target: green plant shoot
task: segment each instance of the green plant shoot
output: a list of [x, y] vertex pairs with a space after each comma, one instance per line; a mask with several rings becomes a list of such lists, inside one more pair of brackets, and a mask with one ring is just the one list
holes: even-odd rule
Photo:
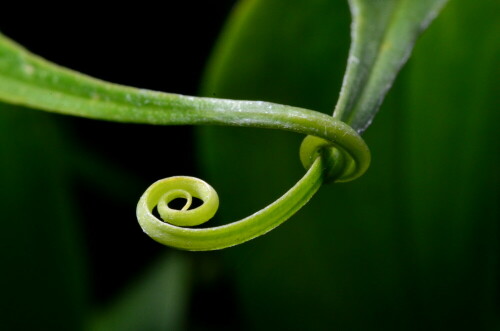
[[[172, 177], [158, 181], [149, 187], [140, 199], [137, 208], [137, 217], [144, 232], [160, 243], [185, 250], [215, 250], [239, 244], [266, 233], [289, 218], [310, 200], [324, 182], [345, 182], [358, 178], [369, 168], [370, 152], [360, 135], [369, 125], [401, 67], [407, 59], [417, 36], [436, 15], [446, 1], [440, 0], [410, 1], [398, 0], [372, 1], [368, 0], [351, 0], [350, 5], [353, 18], [351, 50], [343, 86], [333, 117], [311, 110], [259, 101], [242, 101], [196, 97], [150, 91], [108, 83], [56, 65], [33, 54], [0, 34], [0, 101], [58, 113], [101, 120], [159, 125], [221, 125], [285, 130], [307, 135], [300, 149], [300, 158], [307, 172], [289, 191], [270, 205], [246, 218], [226, 225], [209, 228], [190, 228], [208, 221], [214, 215], [219, 203], [217, 194], [211, 186], [201, 180], [190, 177]], [[177, 198], [186, 199], [186, 205], [180, 210], [170, 208], [168, 203]], [[193, 197], [201, 199], [203, 203], [200, 207], [189, 209]], [[153, 213], [155, 206], [163, 220], [158, 219]], [[252, 5], [259, 1], [243, 1], [243, 5]]]

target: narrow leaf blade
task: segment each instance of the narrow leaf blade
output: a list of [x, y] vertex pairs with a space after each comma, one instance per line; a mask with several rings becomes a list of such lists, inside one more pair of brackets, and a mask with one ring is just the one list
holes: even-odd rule
[[421, 1], [405, 0], [384, 0], [380, 1], [366, 0], [351, 0], [350, 4], [353, 21], [351, 29], [352, 39], [347, 68], [340, 97], [333, 116], [348, 123], [359, 132], [362, 132], [368, 127], [401, 68], [408, 59], [416, 40], [419, 35], [437, 15], [447, 0], [425, 0]]

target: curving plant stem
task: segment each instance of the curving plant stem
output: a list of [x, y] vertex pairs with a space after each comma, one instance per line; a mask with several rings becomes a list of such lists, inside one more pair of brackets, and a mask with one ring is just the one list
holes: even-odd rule
[[[178, 248], [190, 250], [208, 250], [219, 249], [239, 244], [264, 234], [281, 224], [306, 204], [321, 186], [323, 174], [323, 163], [322, 158], [318, 157], [306, 174], [299, 182], [280, 198], [265, 208], [246, 218], [226, 225], [209, 228], [189, 228], [174, 225], [175, 219], [163, 222], [154, 216], [152, 212], [153, 208], [161, 203], [166, 195], [171, 191], [165, 191], [165, 185], [168, 189], [170, 179], [178, 179], [182, 184], [195, 182], [199, 187], [193, 188], [192, 195], [201, 198], [200, 190], [209, 185], [199, 179], [188, 177], [173, 177], [158, 181], [149, 187], [140, 199], [137, 209], [138, 220], [145, 232], [152, 238], [161, 243]], [[211, 194], [202, 198], [204, 202], [202, 206], [192, 210], [188, 210], [187, 213], [192, 212], [195, 219], [204, 221], [209, 220], [204, 217], [214, 213], [212, 209], [207, 212], [198, 209], [208, 205], [212, 207], [218, 204], [217, 194], [212, 190]], [[171, 212], [180, 212], [175, 210]]]
[[[235, 245], [263, 234], [285, 221], [306, 203], [314, 194], [324, 181], [349, 181], [361, 176], [369, 166], [370, 156], [368, 148], [362, 139], [350, 126], [325, 114], [300, 108], [264, 102], [244, 101], [194, 97], [143, 90], [105, 82], [56, 65], [32, 54], [4, 36], [0, 34], [0, 100], [33, 108], [64, 114], [111, 121], [169, 125], [192, 125], [196, 124], [253, 127], [284, 130], [308, 135], [301, 147], [301, 161], [308, 170], [305, 176], [281, 198], [262, 210], [242, 220], [219, 227], [196, 229], [183, 227], [202, 223], [201, 219], [208, 215], [213, 216], [216, 193], [205, 183], [185, 176], [156, 182], [144, 193], [137, 206], [137, 216], [144, 231], [154, 239], [164, 244], [186, 250], [213, 250]], [[186, 207], [179, 211], [169, 210], [168, 202], [178, 197], [183, 197], [190, 201], [191, 196], [202, 198], [203, 206], [190, 210]], [[169, 221], [164, 223], [151, 213], [157, 204], [160, 213]], [[188, 213], [191, 221], [178, 223], [177, 216], [182, 219]]]

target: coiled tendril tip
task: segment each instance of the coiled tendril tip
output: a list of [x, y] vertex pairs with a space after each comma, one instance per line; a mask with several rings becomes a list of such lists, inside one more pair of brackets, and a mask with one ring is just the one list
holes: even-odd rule
[[[302, 144], [300, 150], [300, 158], [307, 172], [301, 180], [280, 198], [267, 207], [244, 219], [226, 225], [208, 228], [188, 228], [204, 223], [214, 216], [219, 204], [217, 193], [210, 185], [200, 179], [192, 177], [172, 177], [157, 181], [146, 190], [139, 202], [137, 209], [137, 217], [144, 232], [160, 243], [177, 248], [189, 250], [214, 250], [236, 245], [266, 233], [286, 220], [307, 203], [323, 182], [350, 181], [362, 175], [368, 167], [370, 160], [369, 150], [360, 136], [344, 123], [331, 119], [333, 129], [329, 137], [336, 137], [335, 141], [307, 135]], [[172, 209], [167, 205], [176, 198], [184, 198], [187, 202], [181, 210]], [[200, 207], [189, 209], [193, 196], [200, 199], [204, 202]], [[154, 216], [153, 211], [156, 206], [163, 221]]]
[[[155, 206], [163, 221], [175, 226], [182, 227], [187, 227], [199, 225], [204, 223], [211, 219], [215, 214], [219, 205], [219, 199], [217, 193], [209, 184], [202, 180], [194, 177], [182, 176], [176, 176], [160, 180], [152, 184], [146, 191], [141, 199], [139, 206], [146, 207], [146, 211], [141, 209], [141, 213], [147, 212], [150, 216], [154, 217], [153, 212]], [[178, 198], [182, 198], [186, 200], [185, 205], [180, 210], [169, 207], [169, 203]], [[192, 203], [193, 196], [203, 201], [203, 204], [193, 209], [189, 209]]]
[[[266, 233], [286, 220], [308, 202], [324, 181], [350, 181], [362, 175], [370, 164], [370, 154], [367, 146], [355, 130], [348, 125], [328, 115], [306, 109], [258, 101], [241, 101], [211, 98], [202, 98], [149, 91], [108, 83], [53, 64], [29, 52], [0, 33], [0, 97], [1, 101], [64, 114], [102, 120], [163, 125], [224, 125], [244, 127], [253, 127], [291, 131], [308, 136], [301, 147], [301, 159], [308, 171], [301, 180], [280, 198], [265, 208], [244, 219], [226, 225], [209, 228], [189, 228], [204, 223], [214, 215], [218, 204], [217, 194], [207, 183], [191, 177], [174, 177], [159, 181], [148, 188], [138, 203], [137, 216], [142, 229], [155, 240], [163, 244], [187, 250], [214, 250], [236, 245]], [[167, 205], [175, 198], [186, 198], [186, 205], [180, 210], [174, 210]], [[192, 197], [200, 198], [204, 203], [199, 208], [189, 209]], [[154, 207], [165, 221], [159, 220], [153, 213]]]

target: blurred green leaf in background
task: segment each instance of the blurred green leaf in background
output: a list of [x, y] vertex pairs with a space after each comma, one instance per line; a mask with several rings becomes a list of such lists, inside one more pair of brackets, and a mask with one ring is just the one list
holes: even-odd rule
[[[363, 135], [374, 157], [367, 175], [352, 183], [324, 186], [316, 197], [286, 224], [263, 237], [224, 251], [192, 254], [161, 247], [143, 236], [133, 217], [134, 199], [153, 180], [170, 175], [200, 173], [217, 189], [222, 203], [216, 223], [249, 215], [277, 198], [304, 173], [297, 154], [302, 137], [288, 133], [235, 128], [202, 128], [196, 130], [197, 169], [176, 166], [158, 156], [155, 164], [143, 164], [130, 150], [143, 144], [151, 154], [162, 145], [148, 147], [142, 139], [155, 131], [157, 142], [166, 134], [182, 134], [178, 128], [154, 128], [120, 124], [77, 122], [0, 103], [0, 203], [2, 225], [1, 330], [277, 330], [490, 330], [498, 328], [498, 222], [500, 218], [500, 138], [497, 90], [499, 45], [498, 3], [491, 0], [479, 2], [452, 0], [416, 44], [413, 55], [395, 83], [372, 126]], [[340, 90], [348, 54], [350, 14], [346, 1], [308, 0], [247, 0], [235, 5], [208, 64], [201, 92], [207, 96], [277, 102], [331, 113]], [[169, 89], [167, 81], [180, 84], [175, 75], [196, 76], [187, 64], [173, 62], [163, 67], [152, 60], [130, 65], [136, 48], [126, 38], [117, 43], [120, 27], [105, 37], [106, 41], [124, 47], [122, 56], [114, 55], [120, 66], [144, 66], [149, 76], [164, 69], [166, 74], [150, 87], [193, 95], [193, 91]], [[101, 222], [104, 212], [95, 195], [125, 210], [112, 212], [123, 227], [124, 242], [106, 241], [113, 228]], [[183, 33], [202, 29], [208, 18], [202, 10], [192, 22], [168, 36], [184, 47], [167, 44], [166, 53], [181, 53], [196, 41], [181, 42]], [[115, 59], [91, 47], [82, 47], [84, 60], [95, 56], [111, 67]], [[179, 144], [168, 147], [187, 157], [191, 144], [178, 137]], [[155, 45], [163, 32], [148, 39], [128, 31], [129, 39]], [[86, 194], [75, 188], [75, 172], [79, 173]], [[116, 80], [130, 85], [129, 77], [120, 70]], [[138, 234], [127, 236], [127, 225]], [[69, 25], [72, 17], [67, 14], [63, 25]], [[60, 53], [71, 48], [68, 40]], [[230, 9], [231, 0], [219, 6]], [[236, 185], [241, 193], [234, 195]]]
[[[372, 167], [364, 177], [353, 183], [325, 187], [293, 220], [265, 237], [224, 252], [224, 259], [234, 275], [247, 329], [389, 330], [452, 329], [469, 330], [492, 329], [498, 327], [498, 248], [500, 137], [496, 128], [499, 118], [494, 89], [498, 65], [498, 23], [493, 14], [499, 10], [494, 1], [472, 2], [456, 0], [451, 2], [416, 45], [415, 52], [365, 137], [373, 155]], [[345, 2], [319, 1], [245, 1], [234, 13], [216, 50], [204, 89], [207, 95], [243, 99], [262, 99], [330, 112], [339, 89], [348, 47], [348, 8]], [[284, 189], [301, 171], [297, 161], [297, 139], [280, 133], [207, 128], [199, 132], [199, 151], [210, 181], [216, 183], [226, 209], [220, 211], [224, 219], [240, 213], [244, 205], [255, 209]], [[244, 184], [247, 194], [231, 195], [235, 182]]]
[[[0, 180], [1, 184], [0, 197], [0, 207], [2, 211], [1, 252], [2, 274], [1, 279], [2, 293], [1, 298], [2, 325], [8, 329], [28, 330], [42, 324], [46, 329], [58, 329], [63, 325], [75, 329], [84, 323], [84, 308], [88, 302], [86, 278], [83, 274], [86, 262], [84, 253], [81, 249], [82, 238], [79, 234], [76, 215], [68, 190], [68, 174], [66, 170], [67, 161], [65, 157], [66, 146], [61, 141], [62, 135], [56, 123], [46, 114], [0, 103]], [[52, 301], [64, 303], [56, 306], [46, 303]]]

